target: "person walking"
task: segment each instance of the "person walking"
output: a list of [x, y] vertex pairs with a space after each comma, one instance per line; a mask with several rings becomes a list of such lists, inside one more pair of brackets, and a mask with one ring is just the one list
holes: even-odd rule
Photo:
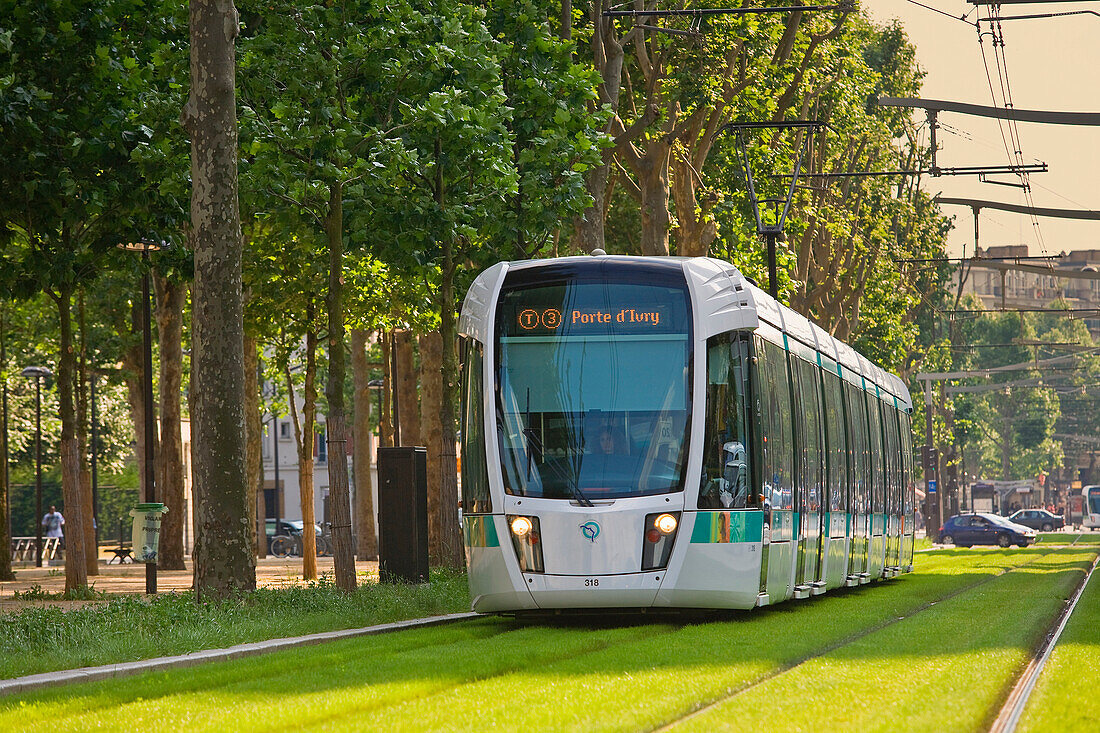
[[63, 526], [65, 522], [63, 515], [57, 511], [55, 506], [51, 504], [50, 511], [42, 518], [42, 525], [45, 529], [45, 536], [48, 538], [59, 538], [59, 545], [63, 547], [64, 541]]

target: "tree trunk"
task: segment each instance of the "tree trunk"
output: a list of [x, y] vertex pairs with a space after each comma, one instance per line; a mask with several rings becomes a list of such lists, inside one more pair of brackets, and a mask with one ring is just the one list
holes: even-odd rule
[[195, 271], [193, 309], [193, 483], [196, 500], [195, 599], [224, 597], [242, 590], [254, 590], [256, 581], [251, 528], [247, 524], [249, 492], [246, 482], [244, 434], [243, 315], [241, 268], [241, 231], [237, 195], [237, 137], [235, 91], [235, 39], [238, 33], [238, 16], [232, 0], [190, 0], [190, 96], [182, 115], [183, 126], [191, 135], [191, 227]]
[[464, 564], [464, 550], [457, 512], [459, 499], [458, 493], [454, 406], [458, 393], [454, 283], [456, 266], [452, 242], [444, 238], [443, 247], [444, 260], [440, 296], [441, 313], [442, 363], [443, 390], [440, 409], [441, 435], [440, 457], [441, 461], [439, 515], [443, 560], [444, 565], [454, 568], [461, 568]]
[[90, 464], [88, 457], [88, 391], [87, 368], [87, 337], [83, 291], [78, 295], [78, 320], [80, 335], [80, 344], [76, 375], [77, 438], [80, 458], [80, 486], [82, 502], [81, 510], [84, 517], [84, 543], [88, 576], [99, 575], [98, 552], [95, 533], [95, 517]]
[[66, 578], [65, 589], [67, 594], [87, 586], [87, 567], [84, 540], [84, 528], [85, 516], [82, 510], [82, 493], [80, 477], [80, 453], [76, 428], [76, 408], [74, 400], [75, 362], [71, 317], [71, 291], [63, 287], [55, 297], [60, 319], [60, 343], [61, 351], [58, 363], [58, 379], [59, 409], [62, 427], [60, 446], [62, 477], [62, 490], [66, 521], [65, 534], [71, 539], [66, 543], [65, 566]]
[[265, 513], [260, 509], [263, 505], [262, 474], [262, 448], [263, 428], [260, 403], [259, 348], [257, 340], [246, 332], [244, 337], [245, 419], [246, 451], [246, 485], [252, 488], [249, 523], [254, 529], [254, 552], [259, 559], [267, 556], [267, 548]]
[[385, 447], [394, 447], [393, 423], [391, 419], [392, 411], [392, 379], [391, 340], [390, 336], [391, 332], [383, 330], [380, 334], [382, 357], [383, 384], [382, 389], [383, 393], [382, 414], [379, 419], [381, 438], [381, 445]]
[[441, 459], [442, 439], [442, 425], [440, 421], [442, 410], [443, 376], [443, 340], [438, 330], [420, 337], [423, 430], [427, 451], [428, 496], [427, 501], [429, 528], [429, 557], [433, 565], [442, 564], [444, 555], [440, 519], [442, 472], [443, 463]]
[[156, 313], [158, 348], [160, 356], [159, 375], [160, 431], [159, 448], [155, 455], [158, 496], [169, 510], [163, 517], [158, 563], [158, 567], [168, 570], [185, 570], [184, 530], [188, 508], [185, 499], [182, 435], [182, 381], [183, 363], [182, 342], [183, 312], [187, 286], [181, 282], [174, 282], [153, 272], [152, 276], [156, 300]]
[[421, 436], [420, 415], [414, 352], [414, 337], [411, 331], [395, 331], [395, 340], [397, 349], [399, 408], [402, 445], [409, 446], [423, 445], [423, 440]]
[[643, 256], [667, 256], [669, 252], [669, 182], [668, 175], [669, 145], [662, 140], [656, 140], [648, 143], [646, 152], [641, 161], [637, 171], [638, 185], [642, 191], [640, 203], [642, 227], [641, 234], [641, 247]]
[[353, 396], [353, 459], [355, 490], [355, 521], [357, 545], [356, 554], [359, 560], [375, 560], [378, 554], [374, 510], [373, 484], [371, 472], [371, 432], [370, 423], [372, 403], [370, 389], [367, 384], [370, 378], [367, 353], [368, 332], [354, 328], [351, 332], [351, 350], [354, 387]]
[[686, 152], [682, 155], [673, 155], [670, 162], [671, 174], [670, 190], [676, 206], [677, 218], [676, 236], [677, 254], [684, 257], [700, 257], [708, 255], [710, 246], [716, 238], [717, 232], [716, 224], [710, 212], [717, 201], [717, 197], [710, 197], [701, 202], [697, 201], [697, 187], [696, 174], [691, 161], [686, 159]]
[[[5, 325], [3, 320], [4, 310], [0, 304], [0, 384], [0, 408], [3, 427], [0, 431], [0, 488], [0, 549], [10, 547], [10, 536], [8, 524], [10, 515], [10, 506], [8, 500], [8, 480], [7, 471], [2, 468], [8, 465], [8, 406], [6, 343]], [[11, 567], [11, 552], [0, 551], [0, 581], [11, 581], [16, 579]], [[38, 517], [36, 521], [42, 521]]]
[[[129, 345], [123, 353], [121, 361], [126, 387], [135, 447], [134, 455], [139, 464], [145, 454], [144, 406], [142, 332], [140, 299], [134, 298], [131, 304], [131, 317], [128, 337]], [[145, 471], [139, 469], [139, 497], [149, 496]], [[156, 443], [152, 450], [156, 455]]]
[[306, 321], [311, 325], [305, 336], [305, 354], [306, 360], [302, 393], [304, 405], [300, 416], [298, 412], [289, 361], [283, 366], [287, 387], [288, 402], [295, 431], [298, 460], [298, 477], [300, 506], [303, 523], [302, 547], [303, 568], [303, 580], [315, 580], [317, 576], [315, 524], [314, 459], [314, 449], [317, 393], [316, 388], [316, 356], [318, 337], [313, 327], [315, 320], [315, 305], [311, 299], [306, 306]]
[[[613, 112], [618, 110], [624, 52], [618, 40], [614, 21], [601, 15], [610, 3], [602, 0], [591, 4], [589, 15], [593, 28], [591, 44], [594, 65], [602, 78], [597, 88], [599, 105], [609, 107]], [[571, 246], [586, 252], [605, 247], [605, 223], [607, 186], [614, 150], [610, 148], [604, 151], [602, 163], [591, 171], [586, 179], [586, 188], [594, 203], [574, 219]]]
[[348, 593], [356, 589], [356, 579], [352, 538], [350, 494], [347, 460], [346, 424], [344, 402], [345, 360], [345, 330], [342, 297], [343, 218], [342, 201], [342, 186], [334, 183], [330, 188], [329, 210], [325, 222], [329, 253], [329, 276], [327, 297], [329, 370], [326, 396], [328, 401], [327, 434], [329, 447], [328, 474], [336, 586]]

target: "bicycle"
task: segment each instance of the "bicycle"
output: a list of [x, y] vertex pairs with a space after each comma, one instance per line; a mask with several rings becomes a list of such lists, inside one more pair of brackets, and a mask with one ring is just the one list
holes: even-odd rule
[[[271, 554], [277, 557], [284, 558], [290, 556], [302, 556], [303, 552], [302, 536], [278, 535], [271, 540]], [[331, 546], [327, 538], [319, 534], [316, 538], [316, 555], [321, 558], [332, 554]]]

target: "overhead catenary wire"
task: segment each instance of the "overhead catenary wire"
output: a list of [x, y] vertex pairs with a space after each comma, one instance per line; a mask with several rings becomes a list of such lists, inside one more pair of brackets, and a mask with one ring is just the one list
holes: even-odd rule
[[[979, 23], [974, 23], [978, 30], [978, 41], [993, 106], [1001, 106], [1007, 111], [1014, 109], [1014, 105], [1006, 60], [1003, 52], [1004, 44], [1003, 29], [997, 21], [1000, 13], [1000, 6], [989, 6], [987, 10], [990, 29], [984, 33]], [[1022, 147], [1017, 122], [1011, 112], [1008, 116], [1008, 133], [1006, 137], [1006, 125], [998, 119], [998, 126], [1006, 155], [1011, 163], [1018, 165], [1023, 161]], [[995, 90], [983, 39], [987, 33], [990, 37], [1001, 95], [1000, 101]], [[1031, 190], [1030, 178], [1025, 170], [1017, 173], [1021, 183], [1025, 199], [1030, 206], [1034, 205]], [[1037, 217], [1031, 216], [1032, 225], [1039, 245], [1042, 251], [1046, 251], [1046, 245]]]

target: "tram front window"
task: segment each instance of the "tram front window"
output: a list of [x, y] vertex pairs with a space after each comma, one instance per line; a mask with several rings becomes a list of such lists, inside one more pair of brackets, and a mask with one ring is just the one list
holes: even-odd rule
[[689, 411], [690, 317], [686, 288], [670, 274], [647, 272], [643, 281], [611, 282], [570, 279], [506, 288], [497, 311], [497, 430], [506, 492], [517, 495], [576, 500], [585, 505], [592, 500], [682, 491]]

